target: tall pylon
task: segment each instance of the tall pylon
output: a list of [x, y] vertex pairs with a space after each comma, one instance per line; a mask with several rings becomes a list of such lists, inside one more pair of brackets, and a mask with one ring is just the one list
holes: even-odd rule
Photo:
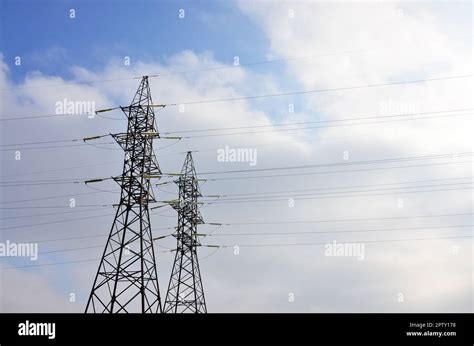
[[114, 178], [121, 188], [120, 200], [110, 232], [86, 307], [86, 312], [115, 313], [130, 312], [153, 313], [161, 313], [162, 309], [158, 281], [158, 277], [150, 223], [149, 204], [155, 201], [150, 179], [161, 176], [161, 171], [153, 151], [153, 139], [159, 138], [155, 120], [154, 107], [163, 107], [153, 104], [147, 75], [142, 80], [130, 106], [120, 107], [128, 119], [127, 132], [112, 135], [125, 152], [122, 175]]
[[203, 287], [198, 260], [197, 252], [197, 248], [200, 244], [197, 232], [197, 225], [204, 223], [198, 208], [198, 199], [201, 195], [191, 152], [188, 151], [179, 179], [175, 181], [179, 187], [179, 200], [171, 205], [178, 211], [178, 225], [174, 235], [177, 240], [177, 244], [176, 253], [167, 293], [163, 310], [166, 313], [207, 313]]

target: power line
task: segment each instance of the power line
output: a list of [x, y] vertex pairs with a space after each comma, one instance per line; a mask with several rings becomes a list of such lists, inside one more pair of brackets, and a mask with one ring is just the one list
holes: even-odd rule
[[[217, 171], [202, 172], [197, 175], [213, 175], [218, 174], [241, 173], [280, 170], [289, 170], [313, 168], [359, 165], [397, 162], [402, 161], [425, 160], [462, 157], [467, 156], [472, 156], [473, 152], [459, 152], [455, 153], [439, 154], [429, 155], [425, 155], [384, 159], [366, 160], [362, 161], [340, 162], [306, 165], [291, 166], [241, 170]], [[16, 181], [0, 181], [0, 187], [30, 185], [67, 184], [73, 183], [74, 184], [83, 183], [89, 179], [74, 178], [69, 179], [30, 180]], [[331, 172], [319, 172], [303, 173], [306, 174], [336, 173], [339, 171], [335, 171]], [[464, 163], [462, 160], [461, 162], [455, 161], [454, 162], [442, 163], [434, 163], [429, 165], [457, 163]], [[227, 178], [209, 178], [209, 181], [224, 180]], [[173, 173], [163, 173], [162, 176], [173, 175]], [[102, 178], [99, 180], [109, 180], [113, 178], [109, 177], [107, 178]], [[387, 169], [385, 168], [369, 168], [372, 169]], [[253, 178], [248, 176], [242, 178]], [[396, 166], [394, 167], [387, 167], [390, 168], [397, 168]], [[350, 172], [355, 170], [346, 170]], [[266, 176], [257, 176], [261, 178]]]
[[47, 196], [38, 198], [32, 198], [20, 200], [15, 200], [11, 201], [11, 200], [4, 202], [0, 202], [0, 205], [9, 204], [19, 203], [35, 201], [52, 199], [61, 198], [65, 197], [74, 198], [78, 196], [88, 195], [101, 193], [103, 191], [90, 191], [92, 192], [78, 193], [72, 193], [64, 195]]
[[[367, 218], [336, 219], [314, 220], [304, 220], [282, 221], [269, 221], [247, 222], [208, 222], [207, 225], [228, 226], [237, 226], [260, 225], [293, 225], [300, 224], [323, 223], [355, 222], [376, 221], [398, 220], [411, 219], [416, 219], [449, 217], [472, 216], [472, 212], [467, 213], [439, 214], [422, 215], [400, 216], [389, 217]], [[108, 235], [88, 235], [84, 236], [61, 238], [57, 238], [28, 241], [34, 243], [51, 242], [69, 240], [76, 240], [88, 238], [103, 237]], [[151, 231], [156, 231], [168, 229], [174, 229], [174, 227], [164, 227], [162, 228], [154, 229]], [[51, 223], [43, 223], [41, 224], [33, 224], [27, 226], [36, 226]], [[99, 215], [99, 217], [106, 216], [112, 216], [108, 214], [106, 215]], [[61, 220], [63, 223], [71, 220]], [[151, 215], [155, 215], [158, 213], [151, 213]], [[83, 218], [78, 219], [82, 220]]]
[[384, 159], [367, 160], [361, 161], [341, 162], [305, 165], [293, 166], [272, 167], [268, 168], [260, 168], [241, 170], [216, 171], [204, 172], [200, 172], [199, 175], [227, 174], [232, 173], [260, 172], [265, 171], [284, 170], [303, 169], [323, 167], [343, 166], [366, 164], [387, 163], [403, 161], [420, 160], [424, 160], [444, 158], [471, 156], [474, 154], [474, 152], [459, 152], [457, 153], [438, 154], [432, 155], [425, 155], [404, 157], [400, 157]]
[[[442, 111], [438, 112], [431, 112], [407, 114], [403, 114], [384, 116], [377, 116], [361, 118], [353, 118], [305, 122], [280, 124], [268, 125], [225, 128], [220, 129], [216, 128], [207, 130], [202, 129], [195, 132], [207, 131], [218, 131], [234, 129], [256, 128], [269, 127], [285, 126], [316, 123], [323, 123], [356, 120], [360, 120], [372, 118], [383, 118], [406, 117], [402, 119], [398, 119], [342, 124], [338, 124], [319, 126], [308, 126], [293, 128], [279, 128], [257, 131], [252, 131], [225, 133], [197, 135], [181, 137], [175, 142], [157, 149], [160, 150], [178, 144], [181, 139], [187, 139], [211, 137], [240, 135], [262, 133], [281, 132], [290, 131], [311, 130], [323, 128], [343, 127], [389, 123], [405, 121], [428, 120], [449, 117], [456, 117], [472, 115], [474, 113], [445, 114], [426, 117], [413, 118], [414, 115], [429, 114], [444, 112], [449, 111]], [[77, 139], [65, 140], [49, 141], [24, 143], [8, 144], [2, 144], [1, 146], [16, 146], [15, 148], [6, 148], [0, 149], [0, 151], [32, 150], [35, 149], [49, 149], [84, 146], [87, 145], [102, 149], [112, 149], [110, 148], [103, 148], [98, 145], [112, 145], [116, 142], [109, 142], [93, 144], [88, 142], [79, 144], [71, 145], [66, 144], [62, 145], [34, 147], [18, 147], [18, 146], [43, 144], [59, 142], [74, 142], [79, 140]], [[168, 134], [183, 132], [194, 132], [192, 131], [179, 131], [175, 132], [165, 132]]]
[[[273, 127], [288, 126], [301, 125], [323, 123], [337, 122], [352, 121], [367, 120], [379, 118], [407, 117], [410, 117], [428, 114], [435, 114], [451, 112], [461, 112], [466, 111], [473, 110], [474, 108], [460, 108], [462, 109], [457, 109], [437, 111], [426, 112], [408, 113], [403, 113], [388, 115], [376, 115], [370, 116], [356, 117], [337, 119], [333, 119], [312, 121], [287, 123], [281, 123], [265, 125], [245, 126], [234, 127], [201, 129], [190, 130], [172, 131], [162, 133], [164, 134], [178, 134], [187, 133], [206, 132], [221, 131], [234, 130], [249, 129], [260, 128]], [[463, 115], [470, 115], [473, 113], [460, 114]], [[449, 113], [446, 117], [447, 116], [451, 116]]]
[[27, 242], [32, 243], [41, 243], [52, 242], [70, 240], [77, 240], [93, 238], [97, 238], [104, 237], [104, 238], [108, 236], [108, 234], [102, 234], [98, 235], [91, 235], [72, 237], [64, 238], [44, 239], [29, 241]]
[[108, 178], [88, 179], [60, 179], [38, 180], [30, 180], [8, 181], [0, 181], [0, 187], [21, 186], [47, 185], [74, 184], [84, 184], [86, 185], [91, 182], [96, 182], [101, 181], [112, 180], [114, 177], [106, 177]]
[[99, 259], [94, 258], [96, 259], [87, 259], [70, 261], [58, 262], [48, 263], [42, 264], [38, 264], [22, 266], [16, 266], [6, 267], [0, 268], [0, 270], [5, 270], [18, 269], [35, 267], [39, 267], [56, 265], [69, 264], [80, 263], [96, 261]]
[[[82, 147], [87, 146], [91, 147], [100, 148], [101, 147], [94, 146], [89, 143], [81, 143], [79, 144], [73, 144], [59, 145], [34, 147], [30, 147], [22, 148], [24, 147], [8, 148], [0, 148], [0, 152], [4, 151], [8, 152], [9, 151], [21, 151], [28, 150], [49, 149], [65, 148], [76, 147]], [[106, 142], [104, 143], [97, 143], [100, 145], [110, 145], [115, 144], [117, 143], [111, 142]]]
[[[228, 65], [222, 65], [222, 64], [204, 67], [197, 69], [193, 69], [177, 71], [172, 71], [163, 73], [157, 72], [148, 73], [148, 78], [162, 77], [187, 74], [201, 72], [207, 72], [239, 68], [249, 66], [255, 66], [276, 63], [280, 63], [288, 61], [311, 59], [321, 57], [359, 53], [376, 50], [387, 49], [387, 47], [385, 46], [381, 48], [363, 48], [352, 50], [347, 50], [336, 52], [331, 52], [307, 56], [291, 57], [261, 60], [247, 63], [243, 63]], [[0, 89], [0, 92], [5, 91], [20, 90], [18, 89], [45, 88], [63, 86], [86, 85], [90, 84], [123, 81], [131, 81], [142, 78], [140, 77], [121, 77], [119, 78], [97, 79], [80, 82], [78, 81], [70, 81], [59, 83], [53, 83], [44, 85], [22, 86], [18, 86]], [[472, 34], [464, 35], [454, 36], [449, 39], [456, 39], [473, 38]], [[435, 42], [439, 40], [432, 40]]]
[[[312, 90], [307, 90], [290, 92], [243, 96], [217, 99], [201, 100], [188, 101], [168, 103], [163, 103], [161, 107], [167, 107], [185, 105], [208, 104], [223, 102], [227, 102], [247, 100], [268, 98], [297, 95], [302, 95], [326, 92], [341, 91], [372, 88], [387, 86], [400, 85], [415, 84], [425, 82], [431, 82], [445, 80], [468, 78], [472, 77], [472, 74], [466, 74], [464, 75], [460, 75], [440, 77], [403, 81], [402, 81], [352, 86], [320, 89]], [[40, 118], [55, 117], [59, 114], [50, 114], [48, 115], [27, 116], [4, 118], [0, 119], [0, 121], [8, 121]], [[66, 115], [72, 115], [70, 114], [61, 114], [61, 116]], [[87, 113], [82, 114], [86, 115]]]
[[[0, 227], [0, 230], [5, 231], [22, 228], [35, 227], [45, 225], [49, 225], [53, 224], [69, 222], [76, 221], [80, 221], [88, 219], [93, 219], [103, 217], [107, 217], [115, 215], [113, 214], [100, 214], [102, 215], [88, 216], [78, 218], [50, 221], [46, 222], [29, 224], [23, 225], [19, 225], [4, 227]], [[150, 213], [150, 215], [159, 215], [159, 214], [155, 212], [156, 213]], [[40, 230], [32, 230], [33, 231], [37, 232]], [[27, 232], [31, 232], [31, 230], [29, 231]]]
[[4, 118], [5, 117], [0, 118], [0, 121], [13, 121], [18, 120], [35, 119], [48, 118], [53, 117], [74, 116], [83, 116], [83, 115], [87, 116], [91, 116], [91, 113], [55, 113], [55, 114], [35, 115], [31, 116], [27, 116]]
[[0, 183], [4, 183], [5, 184], [22, 182], [26, 183], [43, 182], [66, 182], [79, 183], [83, 182], [88, 179], [76, 178], [62, 178], [58, 179], [42, 179], [30, 180], [10, 181], [1, 181]]
[[[467, 182], [463, 182], [443, 184], [419, 185], [413, 186], [409, 186], [391, 187], [385, 188], [364, 190], [344, 191], [338, 191], [324, 192], [316, 193], [317, 195], [336, 194], [358, 192], [363, 192], [384, 191], [389, 190], [412, 189], [416, 189], [428, 187], [448, 186], [459, 185], [464, 185], [473, 184], [472, 180]], [[295, 193], [296, 192], [317, 191], [331, 189], [329, 190], [337, 189], [350, 188], [350, 186], [345, 187], [334, 187], [313, 189], [301, 190], [289, 190], [288, 193], [292, 193], [288, 196], [309, 196], [315, 195], [315, 193]], [[255, 196], [255, 193], [241, 193], [237, 194], [223, 195], [218, 198], [225, 198], [235, 196], [254, 196], [253, 198], [269, 198], [265, 196]], [[270, 192], [268, 193], [258, 193], [257, 195], [263, 194], [265, 195], [272, 194], [270, 195], [285, 193], [283, 192]], [[392, 185], [390, 184], [379, 184], [384, 186], [387, 185]], [[276, 197], [286, 197], [284, 196], [273, 196]], [[352, 186], [356, 188], [359, 186], [355, 185], [356, 186]], [[360, 185], [360, 187], [364, 187], [364, 185]]]
[[[302, 197], [290, 196], [295, 200], [312, 200], [317, 199], [340, 198], [360, 197], [377, 196], [385, 195], [402, 194], [424, 193], [433, 192], [455, 191], [464, 190], [472, 190], [472, 187], [460, 187], [461, 188], [439, 189], [424, 190], [412, 191], [400, 191], [383, 193], [365, 194], [357, 194], [338, 196], [329, 196], [307, 197]], [[283, 201], [288, 200], [288, 197], [279, 197], [278, 198], [256, 199], [245, 198], [239, 199], [229, 199], [220, 201], [208, 202], [203, 203], [210, 204], [224, 204], [247, 203], [272, 202]], [[319, 194], [312, 194], [315, 195], [321, 195]]]
[[9, 187], [28, 186], [34, 186], [53, 185], [73, 184], [76, 184], [83, 183], [83, 181], [60, 181], [58, 182], [48, 182], [28, 183], [12, 183], [4, 184], [0, 185], [0, 188]]
[[[103, 248], [103, 245], [97, 245], [93, 246], [89, 246], [76, 248], [63, 249], [59, 250], [53, 250], [42, 252], [39, 253], [41, 254], [46, 254], [57, 253], [73, 251], [83, 250], [95, 248]], [[101, 235], [99, 236], [89, 236], [89, 238], [92, 237], [103, 237], [108, 235]], [[166, 228], [164, 229], [168, 229], [170, 228]], [[166, 237], [165, 235], [164, 237]]]
[[[208, 132], [246, 129], [273, 127], [289, 126], [310, 124], [325, 123], [352, 121], [366, 120], [380, 118], [407, 117], [411, 117], [429, 114], [434, 114], [458, 112], [463, 112], [473, 110], [474, 108], [462, 108], [456, 109], [413, 113], [404, 113], [388, 115], [377, 115], [360, 117], [356, 117], [340, 119], [335, 119], [312, 121], [303, 122], [283, 123], [264, 125], [217, 128], [203, 129], [176, 131], [162, 132], [163, 135], [185, 133]], [[111, 134], [107, 134], [103, 135], [87, 138], [80, 138], [42, 141], [18, 143], [6, 144], [0, 144], [0, 147], [11, 146], [36, 145], [41, 144], [63, 143], [81, 141], [109, 136]], [[456, 116], [471, 115], [474, 113], [464, 113], [462, 114], [447, 114], [439, 116], [445, 117]], [[405, 120], [419, 120], [424, 118], [411, 118]], [[102, 144], [115, 144], [115, 142], [108, 142], [106, 143], [99, 143]], [[320, 128], [318, 127], [305, 127], [304, 129]], [[343, 125], [333, 125], [336, 126], [346, 126], [352, 124], [345, 124]], [[51, 148], [61, 147], [63, 146], [54, 146]], [[183, 138], [194, 138], [193, 136]], [[429, 117], [425, 119], [430, 119], [434, 117]], [[285, 131], [286, 129], [283, 129], [279, 131]], [[364, 125], [368, 123], [360, 123]], [[41, 147], [45, 149], [49, 147]], [[291, 130], [295, 129], [287, 129]]]
[[119, 163], [121, 161], [110, 161], [108, 162], [103, 162], [91, 164], [86, 164], [73, 166], [57, 168], [44, 170], [40, 170], [24, 172], [20, 172], [8, 174], [2, 174], [3, 177], [26, 175], [38, 174], [54, 172], [62, 171], [66, 170], [75, 169], [86, 167], [95, 167]]
[[[98, 139], [109, 136], [111, 134], [105, 134], [103, 135], [99, 135], [91, 137], [76, 138], [72, 139], [54, 140], [42, 141], [28, 142], [20, 143], [4, 144], [0, 144], [0, 146], [19, 146], [28, 145], [47, 144], [58, 143], [73, 142], [77, 142], [77, 141], [81, 142], [85, 142], [92, 139]], [[114, 143], [116, 142], [112, 142], [110, 143]], [[106, 143], [101, 143], [104, 144]]]
[[[363, 232], [381, 232], [394, 231], [417, 230], [437, 229], [442, 228], [457, 228], [472, 227], [473, 225], [449, 225], [445, 226], [423, 227], [402, 228], [382, 229], [370, 229], [352, 230], [334, 231], [312, 232], [284, 232], [280, 233], [276, 232], [258, 233], [244, 233], [222, 234], [211, 234], [207, 235], [205, 234], [202, 236], [250, 236], [273, 235], [294, 235], [317, 234], [319, 233], [324, 234], [340, 233]], [[73, 248], [53, 250], [42, 252], [39, 253], [41, 254], [60, 253], [65, 252], [85, 250], [103, 247], [103, 245], [94, 245], [92, 246], [88, 246]]]
[[208, 237], [211, 236], [257, 236], [280, 235], [297, 235], [320, 234], [347, 233], [374, 232], [386, 232], [397, 231], [420, 230], [438, 229], [449, 228], [458, 228], [473, 227], [473, 224], [466, 225], [453, 225], [435, 226], [419, 227], [397, 228], [368, 229], [346, 230], [317, 231], [303, 231], [285, 232], [267, 232], [237, 233], [231, 233], [209, 234], [202, 235]]
[[320, 89], [299, 91], [281, 93], [265, 94], [249, 96], [234, 97], [218, 99], [200, 100], [180, 102], [170, 103], [164, 105], [169, 106], [190, 105], [201, 104], [208, 104], [222, 102], [228, 102], [246, 100], [268, 98], [297, 95], [302, 95], [325, 92], [342, 91], [350, 90], [371, 88], [387, 86], [411, 84], [444, 80], [449, 80], [467, 78], [473, 77], [471, 73], [465, 75], [461, 75], [441, 77], [412, 80], [373, 84], [342, 87]]
[[[213, 178], [206, 178], [205, 181], [242, 180], [248, 179], [271, 178], [289, 177], [298, 176], [313, 175], [322, 174], [341, 173], [358, 172], [380, 170], [388, 169], [409, 168], [432, 166], [444, 165], [449, 164], [453, 164], [472, 163], [472, 160], [468, 161], [454, 161], [437, 163], [433, 163], [414, 165], [393, 166], [387, 167], [377, 167], [358, 169], [331, 171], [300, 173], [281, 174], [271, 175], [263, 175], [251, 176], [235, 177]], [[0, 182], [0, 188], [4, 187], [23, 186], [38, 186], [45, 185], [68, 184], [76, 184], [85, 182], [83, 181], [63, 181], [57, 182], [53, 181], [49, 182], [39, 182], [21, 183], [21, 181], [18, 183], [9, 182], [7, 185], [2, 185], [1, 186], [2, 182]], [[163, 176], [172, 176], [170, 172], [170, 174], [163, 174]], [[219, 174], [216, 172], [212, 174]]]
[[19, 86], [8, 88], [4, 88], [0, 89], [0, 92], [5, 91], [9, 91], [23, 89], [28, 89], [35, 88], [33, 89], [41, 88], [45, 88], [61, 86], [66, 86], [85, 85], [95, 83], [113, 82], [118, 81], [131, 81], [137, 77], [130, 77], [128, 78], [115, 78], [111, 79], [93, 80], [82, 82], [71, 82], [71, 81], [60, 83], [49, 84], [45, 85], [27, 86]]
[[[325, 57], [329, 56], [350, 54], [359, 53], [383, 49], [384, 50], [390, 47], [386, 46], [382, 48], [364, 48], [352, 50], [347, 50], [336, 52], [332, 52], [313, 55], [305, 56], [270, 59], [245, 63], [240, 63], [237, 65], [231, 65], [227, 66], [217, 65], [196, 69], [187, 70], [179, 71], [175, 71], [163, 73], [158, 72], [150, 74], [150, 78], [153, 77], [158, 77], [169, 76], [193, 73], [200, 72], [205, 72], [223, 70], [232, 69], [241, 67], [262, 65], [266, 64], [275, 63], [280, 63], [290, 61], [312, 59], [319, 57]], [[467, 38], [471, 38], [474, 36], [471, 34], [467, 35], [462, 35], [450, 38], [452, 39]]]
[[41, 141], [32, 142], [20, 143], [4, 144], [0, 144], [0, 147], [9, 146], [16, 146], [29, 145], [44, 144], [59, 143], [72, 142], [79, 141], [83, 141], [80, 139], [67, 139], [65, 140], [59, 140]]
[[[90, 208], [92, 209], [79, 210], [75, 210], [63, 212], [44, 213], [40, 214], [32, 214], [17, 216], [4, 217], [0, 218], [0, 220], [22, 219], [26, 218], [39, 217], [40, 217], [56, 215], [71, 214], [72, 214], [88, 212], [98, 210], [95, 208]], [[74, 207], [70, 208], [74, 210]]]
[[[408, 181], [388, 183], [374, 184], [354, 185], [350, 185], [334, 187], [313, 188], [299, 189], [291, 190], [269, 191], [263, 192], [243, 193], [225, 194], [221, 195], [221, 199], [229, 196], [243, 196], [258, 195], [277, 194], [284, 193], [305, 192], [310, 191], [329, 190], [340, 189], [353, 188], [370, 187], [381, 186], [394, 185], [409, 184], [430, 182], [441, 181], [448, 181], [466, 179], [472, 179], [472, 175], [467, 177], [456, 177], [452, 178], [432, 179], [424, 180]], [[397, 189], [408, 188], [427, 187], [422, 185], [423, 186], [412, 186], [400, 187]]]
[[[0, 149], [0, 151], [14, 151], [18, 150], [21, 151], [28, 150], [49, 149], [63, 148], [74, 147], [82, 147], [87, 146], [99, 148], [101, 147], [99, 147], [90, 143], [83, 143], [79, 144], [70, 144], [72, 145], [67, 144], [63, 145], [43, 146], [35, 147], [37, 146], [27, 147], [3, 148]], [[98, 145], [114, 145], [117, 143], [113, 142], [106, 142], [102, 143], [95, 143]]]
[[463, 113], [465, 114], [460, 114], [440, 115], [427, 117], [417, 118], [412, 118], [396, 119], [380, 121], [374, 121], [357, 123], [343, 124], [328, 125], [318, 126], [311, 126], [295, 128], [282, 128], [265, 130], [255, 131], [234, 132], [230, 133], [226, 133], [208, 134], [184, 137], [185, 139], [214, 137], [227, 136], [244, 135], [251, 134], [266, 133], [281, 132], [292, 131], [311, 130], [324, 128], [345, 127], [365, 125], [379, 124], [399, 122], [405, 121], [409, 121], [428, 120], [449, 117], [455, 117], [471, 115], [474, 113]]
[[[109, 235], [107, 234], [102, 234], [98, 235], [90, 235], [74, 237], [62, 238], [44, 239], [28, 241], [28, 242], [33, 243], [39, 243], [52, 242], [70, 240], [76, 240], [92, 238], [106, 237]], [[153, 231], [166, 230], [173, 229], [176, 227], [165, 227], [161, 228], [153, 229]], [[168, 236], [164, 236], [162, 237], [166, 237]]]
[[[0, 187], [30, 186], [52, 185], [71, 184], [83, 184], [87, 187], [89, 183], [95, 183], [114, 179], [114, 177], [109, 177], [105, 178], [83, 179], [74, 180], [74, 179], [69, 180], [65, 179], [36, 180], [25, 181], [19, 180], [21, 181], [6, 181], [0, 182]], [[163, 173], [156, 176], [165, 177], [173, 177], [177, 174], [171, 173]]]
[[340, 219], [309, 220], [280, 221], [269, 221], [247, 222], [229, 222], [220, 223], [210, 222], [207, 224], [216, 224], [228, 226], [256, 225], [267, 225], [290, 224], [297, 224], [318, 223], [349, 222], [372, 221], [380, 221], [393, 220], [406, 219], [427, 218], [446, 217], [461, 216], [474, 215], [470, 212], [468, 213], [440, 214], [421, 215], [403, 216], [386, 217], [370, 218], [362, 218]]
[[[360, 243], [386, 243], [395, 242], [414, 241], [441, 240], [446, 239], [469, 238], [473, 238], [473, 236], [448, 236], [444, 237], [439, 237], [421, 238], [399, 239], [375, 240], [364, 240], [352, 241], [348, 242], [344, 241], [343, 243], [349, 244]], [[329, 242], [317, 242], [315, 243], [299, 243], [263, 244], [239, 244], [238, 247], [273, 247], [296, 246], [306, 246], [325, 245]], [[213, 245], [215, 246], [225, 248], [233, 248], [237, 245]], [[210, 244], [206, 244], [207, 246], [212, 245]]]
[[[75, 221], [79, 221], [104, 217], [109, 217], [114, 215], [112, 214], [102, 214], [100, 215], [88, 216], [77, 218], [62, 220], [51, 221], [39, 223], [12, 226], [4, 227], [0, 227], [0, 230], [4, 231], [8, 231], [14, 229], [33, 227], [41, 226], [44, 225], [48, 225], [67, 222]], [[36, 228], [35, 232], [40, 232]], [[31, 230], [27, 232], [31, 232], [33, 230]]]
[[[295, 197], [304, 196], [327, 195], [336, 195], [353, 193], [366, 192], [382, 191], [393, 190], [397, 190], [411, 188], [421, 188], [438, 187], [458, 185], [471, 185], [474, 183], [472, 182], [453, 183], [445, 184], [438, 184], [426, 185], [407, 187], [394, 187], [390, 188], [370, 189], [366, 190], [344, 191], [323, 192], [317, 193], [299, 193], [286, 195], [270, 196], [256, 196], [252, 197], [232, 198], [230, 200], [246, 200], [250, 199], [255, 200], [264, 199], [274, 197], [278, 198], [283, 197]], [[230, 199], [225, 199], [229, 196], [230, 198], [232, 195], [221, 196], [225, 202]], [[393, 193], [409, 193], [411, 192], [400, 191], [396, 191]], [[255, 195], [250, 193], [251, 194], [239, 194], [240, 196]], [[426, 190], [428, 192], [437, 190]], [[418, 190], [421, 191], [425, 191], [425, 190]]]
[[387, 167], [382, 167], [368, 168], [347, 170], [331, 171], [316, 172], [300, 173], [280, 174], [274, 175], [261, 175], [253, 176], [235, 177], [213, 178], [209, 178], [205, 180], [209, 181], [239, 180], [252, 179], [271, 178], [290, 177], [297, 176], [314, 175], [321, 174], [342, 173], [359, 172], [379, 170], [390, 169], [407, 168], [411, 168], [442, 165], [451, 164], [472, 163], [472, 160], [468, 161], [456, 161], [450, 162], [434, 163], [414, 165], [395, 166]]
[[[50, 209], [55, 208], [53, 209], [67, 208], [73, 208], [72, 207], [68, 205], [61, 205], [59, 206], [29, 206], [9, 207], [0, 207], [0, 209], [7, 210], [30, 209]], [[77, 205], [73, 207], [74, 208], [85, 208], [92, 207], [96, 208], [101, 207], [110, 207], [114, 205], [110, 204], [91, 204], [89, 205]]]
[[[19, 172], [10, 174], [3, 174], [3, 177], [12, 176], [28, 175], [35, 174], [40, 174], [44, 173], [60, 171], [85, 167], [94, 167], [112, 164], [114, 164], [122, 161], [112, 161], [110, 162], [104, 162], [92, 164], [85, 164], [78, 166], [74, 166], [52, 169], [23, 172]], [[194, 153], [207, 152], [215, 151], [220, 148], [210, 148], [208, 149], [201, 149], [193, 150]], [[185, 154], [187, 152], [175, 152], [177, 153], [162, 154], [161, 157], [168, 156], [172, 156]], [[251, 147], [259, 147], [268, 146], [269, 144], [255, 144]], [[313, 140], [306, 140], [304, 141], [292, 142], [295, 144], [309, 142]]]
[[[451, 239], [462, 239], [473, 238], [473, 236], [451, 236], [449, 237], [440, 237], [420, 238], [398, 239], [376, 240], [361, 240], [357, 242], [343, 242], [346, 243], [386, 243], [395, 242], [418, 241], [440, 240]], [[0, 268], [0, 270], [5, 270], [25, 268], [38, 267], [58, 265], [79, 263], [96, 261], [99, 259], [95, 258], [96, 259], [88, 259], [69, 261], [47, 263], [21, 266], [17, 266], [7, 267]], [[240, 247], [269, 247], [292, 246], [309, 246], [324, 245], [329, 244], [326, 242], [322, 243], [300, 243], [278, 244], [249, 244], [237, 245]], [[220, 245], [204, 244], [201, 246], [208, 247], [232, 248], [236, 245]], [[167, 250], [165, 251], [160, 251], [155, 253], [167, 253], [171, 250]]]
[[[227, 136], [244, 135], [248, 134], [267, 133], [292, 131], [311, 130], [325, 128], [345, 127], [354, 126], [380, 124], [407, 121], [427, 120], [451, 117], [471, 116], [473, 113], [460, 113], [458, 114], [447, 114], [424, 117], [396, 119], [377, 121], [363, 122], [343, 124], [338, 124], [318, 126], [306, 126], [294, 128], [277, 128], [265, 130], [224, 133], [197, 135], [186, 136], [179, 138], [176, 142], [156, 149], [159, 150], [173, 146], [179, 143], [181, 139], [188, 139]], [[95, 147], [100, 149], [121, 150], [113, 148], [103, 148], [98, 145], [109, 145], [116, 144], [113, 142], [106, 142], [104, 143], [87, 143], [72, 145], [63, 145], [19, 148], [17, 147], [14, 148], [0, 149], [0, 151], [33, 150], [31, 149], [49, 149], [84, 146], [87, 145]], [[244, 128], [253, 128], [292, 125], [296, 125], [301, 123], [266, 125], [251, 127], [253, 126], [241, 127]], [[372, 117], [372, 118], [401, 117], [407, 117], [413, 115], [405, 115], [381, 116]], [[330, 120], [310, 122], [304, 122], [305, 123], [321, 123], [337, 121], [347, 121], [342, 119], [337, 120]], [[212, 129], [208, 131], [220, 131], [220, 129]], [[15, 146], [15, 144], [4, 144], [7, 146]], [[417, 113], [420, 114], [430, 114], [436, 112], [430, 112], [428, 113]], [[361, 120], [364, 118], [357, 119], [355, 118], [351, 120]], [[66, 142], [69, 140], [57, 141], [60, 142]], [[221, 130], [230, 129], [228, 128], [224, 128]], [[16, 145], [23, 145], [23, 144], [20, 143]], [[75, 139], [69, 141], [76, 141]], [[167, 132], [169, 135], [171, 132]]]

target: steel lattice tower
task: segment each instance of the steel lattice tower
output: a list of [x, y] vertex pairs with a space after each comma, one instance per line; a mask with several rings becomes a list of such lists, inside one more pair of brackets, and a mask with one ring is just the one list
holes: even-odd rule
[[188, 152], [182, 169], [180, 177], [176, 182], [179, 187], [179, 200], [171, 205], [178, 211], [178, 224], [175, 235], [177, 242], [176, 254], [165, 301], [163, 309], [165, 313], [182, 313], [186, 312], [197, 313], [207, 313], [197, 253], [197, 248], [200, 244], [198, 238], [197, 229], [197, 225], [204, 223], [198, 208], [198, 199], [201, 195], [199, 188], [191, 152]]
[[110, 232], [94, 282], [86, 308], [86, 312], [118, 313], [125, 312], [162, 313], [157, 271], [150, 222], [149, 203], [155, 201], [151, 185], [150, 178], [160, 176], [161, 172], [153, 151], [153, 139], [160, 138], [155, 123], [155, 115], [151, 95], [148, 79], [146, 75], [142, 80], [130, 106], [120, 107], [128, 119], [127, 132], [112, 135], [125, 152], [122, 175], [114, 178], [121, 188], [120, 200]]

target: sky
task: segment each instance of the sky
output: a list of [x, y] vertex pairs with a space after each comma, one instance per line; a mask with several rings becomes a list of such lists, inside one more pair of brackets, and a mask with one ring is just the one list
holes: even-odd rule
[[[197, 172], [208, 180], [200, 186], [204, 195], [224, 195], [220, 199], [205, 197], [201, 212], [205, 221], [229, 225], [199, 225], [203, 244], [222, 246], [218, 248], [203, 247], [198, 249], [208, 312], [468, 312], [473, 310], [472, 229], [472, 2], [288, 1], [102, 1], [0, 1], [0, 153], [1, 157], [0, 240], [38, 244], [39, 256], [35, 262], [25, 257], [0, 257], [0, 312], [82, 312], [86, 303], [113, 218], [113, 204], [119, 201], [119, 187], [111, 181], [86, 185], [82, 181], [121, 174], [123, 153], [109, 136], [85, 144], [81, 138], [123, 132], [127, 121], [118, 110], [95, 116], [76, 114], [55, 117], [58, 102], [85, 103], [96, 110], [130, 104], [142, 76], [148, 74], [154, 102], [169, 105], [157, 113], [158, 130], [164, 136], [186, 136], [181, 141], [158, 139], [153, 146], [163, 172], [179, 172], [187, 151], [192, 150]], [[157, 242], [157, 264], [161, 294], [164, 299], [172, 264], [174, 239], [169, 237]], [[176, 213], [166, 206], [152, 212], [152, 228], [157, 236], [168, 235], [177, 222]], [[256, 163], [218, 160], [218, 152], [226, 147], [256, 151]], [[326, 244], [356, 243], [364, 247], [364, 257], [326, 255]], [[172, 183], [155, 188], [155, 195], [162, 199], [175, 198], [177, 190]]]

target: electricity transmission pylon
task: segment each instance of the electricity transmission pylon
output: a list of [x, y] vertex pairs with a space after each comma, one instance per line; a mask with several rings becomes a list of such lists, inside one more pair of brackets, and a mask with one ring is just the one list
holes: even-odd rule
[[150, 224], [149, 203], [156, 201], [149, 178], [160, 177], [161, 171], [153, 151], [153, 139], [160, 138], [156, 126], [154, 108], [163, 106], [153, 104], [147, 75], [142, 80], [130, 106], [120, 107], [128, 119], [127, 132], [111, 135], [125, 152], [122, 175], [114, 178], [121, 188], [120, 200], [103, 254], [93, 285], [86, 308], [86, 312], [116, 313], [125, 312], [158, 313], [162, 311], [152, 233]]
[[191, 152], [188, 152], [179, 179], [175, 181], [179, 187], [179, 200], [172, 204], [173, 208], [178, 211], [178, 224], [175, 235], [177, 242], [176, 253], [167, 293], [163, 309], [165, 313], [183, 313], [187, 312], [196, 313], [207, 313], [206, 305], [197, 254], [197, 247], [200, 246], [197, 231], [197, 225], [204, 223], [198, 208], [198, 199], [201, 195]]

